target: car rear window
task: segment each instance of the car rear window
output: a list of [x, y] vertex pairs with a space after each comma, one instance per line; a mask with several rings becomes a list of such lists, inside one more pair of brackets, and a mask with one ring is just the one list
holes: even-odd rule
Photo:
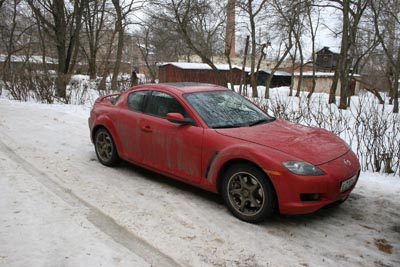
[[128, 109], [135, 111], [137, 111], [142, 112], [144, 103], [147, 95], [150, 92], [148, 91], [137, 91], [130, 93], [128, 96]]

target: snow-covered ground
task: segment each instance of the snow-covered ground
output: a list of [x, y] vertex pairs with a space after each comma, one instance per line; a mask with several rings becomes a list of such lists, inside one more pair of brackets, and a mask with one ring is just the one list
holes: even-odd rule
[[400, 266], [400, 177], [363, 172], [355, 190], [347, 202], [338, 208], [323, 209], [313, 214], [298, 216], [276, 216], [260, 225], [247, 224], [230, 215], [218, 196], [186, 185], [126, 163], [116, 168], [106, 168], [97, 161], [93, 146], [90, 141], [87, 120], [89, 109], [83, 106], [24, 103], [0, 99], [0, 266], [222, 266], [384, 266]]

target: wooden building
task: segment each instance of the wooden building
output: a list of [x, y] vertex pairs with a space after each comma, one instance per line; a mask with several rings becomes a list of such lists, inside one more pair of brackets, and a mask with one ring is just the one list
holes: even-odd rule
[[316, 53], [316, 63], [317, 71], [322, 72], [331, 72], [335, 71], [338, 61], [339, 57], [339, 53], [328, 47], [324, 47]]
[[[270, 87], [271, 88], [286, 86], [290, 86], [291, 84], [291, 74], [283, 71], [277, 71], [272, 78], [271, 82]], [[257, 75], [257, 85], [260, 86], [265, 86], [268, 78], [270, 77], [271, 73], [272, 72], [268, 70], [266, 71], [260, 70]]]
[[216, 64], [218, 71], [213, 70], [208, 64], [198, 63], [167, 62], [159, 65], [159, 83], [184, 82], [191, 82], [208, 83], [215, 84], [223, 86], [227, 86], [227, 83], [240, 84], [242, 77], [242, 70], [238, 67], [234, 67], [231, 71], [228, 65], [224, 65]]

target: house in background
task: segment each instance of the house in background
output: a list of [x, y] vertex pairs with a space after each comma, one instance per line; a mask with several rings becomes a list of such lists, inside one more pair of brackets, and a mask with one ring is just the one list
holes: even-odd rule
[[318, 72], [334, 72], [336, 68], [338, 62], [339, 56], [339, 51], [335, 51], [334, 49], [328, 47], [324, 47], [316, 53], [316, 68]]
[[[242, 71], [239, 67], [233, 66], [231, 71], [228, 65], [216, 64], [218, 72], [212, 69], [208, 64], [200, 63], [172, 62], [168, 62], [159, 65], [159, 82], [162, 83], [185, 82], [189, 82], [208, 83], [226, 86], [226, 83], [231, 81], [235, 84], [239, 84], [243, 76]], [[243, 83], [245, 82], [246, 74], [245, 74]]]
[[[325, 93], [329, 93], [332, 85], [336, 67], [337, 67], [339, 56], [340, 51], [328, 47], [324, 47], [316, 53], [316, 57], [315, 64], [316, 68], [315, 79], [316, 83], [315, 92]], [[313, 79], [312, 64], [310, 66], [308, 62], [308, 65], [303, 66], [303, 70], [302, 83], [301, 89], [304, 91], [311, 91], [313, 83]], [[353, 78], [350, 82], [348, 88], [348, 95], [356, 95], [361, 88], [360, 79], [360, 75], [356, 74], [353, 74]], [[294, 74], [294, 79], [293, 84], [294, 88], [297, 88], [300, 79], [300, 74], [298, 68]], [[337, 87], [336, 95], [340, 95], [340, 89], [341, 85], [339, 80]], [[348, 76], [352, 75], [350, 72]]]
[[[4, 65], [7, 61], [12, 71], [20, 71], [25, 69], [38, 70], [56, 70], [57, 68], [58, 60], [50, 57], [46, 57], [31, 55], [25, 56], [27, 55], [12, 55], [8, 57], [4, 54], [0, 54], [0, 71], [3, 71]], [[46, 64], [46, 66], [43, 65]]]
[[[229, 65], [223, 64], [216, 64], [218, 72], [214, 71], [208, 64], [198, 63], [174, 62], [168, 62], [159, 65], [159, 82], [162, 83], [185, 82], [193, 82], [217, 84], [223, 86], [227, 86], [227, 82], [231, 82], [235, 85], [244, 84], [249, 84], [249, 75], [250, 69], [246, 67], [244, 76], [241, 67], [236, 66], [232, 66], [232, 70], [229, 69]], [[276, 87], [287, 86], [291, 85], [291, 74], [283, 71], [277, 71], [273, 76], [270, 88]], [[257, 75], [257, 85], [261, 86], [265, 86], [267, 80], [270, 75], [271, 71], [267, 70], [260, 70]]]
[[[277, 71], [272, 78], [271, 82], [270, 87], [271, 88], [286, 86], [290, 86], [291, 82], [291, 74], [287, 72], [281, 71]], [[265, 86], [267, 81], [271, 74], [271, 70], [259, 70], [257, 76], [257, 86]]]
[[[315, 77], [316, 83], [315, 92], [320, 93], [325, 93], [329, 94], [331, 87], [333, 82], [334, 72], [316, 72]], [[313, 72], [304, 72], [302, 78], [302, 85], [301, 87], [303, 91], [311, 91], [313, 82]], [[358, 93], [360, 89], [360, 84], [359, 79], [360, 75], [354, 74], [353, 78], [348, 87], [348, 91], [349, 95], [354, 95]], [[294, 75], [294, 88], [297, 88], [299, 81], [300, 74], [297, 71]], [[336, 91], [336, 95], [340, 96], [340, 81], [338, 81], [337, 89]]]
[[[226, 83], [232, 81], [234, 85], [245, 84], [249, 84], [249, 68], [246, 67], [244, 77], [241, 67], [233, 66], [232, 70], [229, 69], [229, 65], [217, 64], [218, 72], [214, 71], [208, 64], [198, 63], [174, 62], [168, 62], [159, 65], [159, 83], [186, 82], [193, 82], [217, 84], [227, 87]], [[316, 67], [317, 71], [315, 75], [316, 83], [315, 92], [325, 93], [329, 93], [331, 86], [333, 82], [334, 72], [338, 61], [339, 53], [328, 47], [325, 47], [316, 53]], [[312, 61], [305, 64], [295, 66], [294, 75], [292, 78], [293, 67], [282, 69], [274, 73], [270, 86], [271, 88], [285, 86], [289, 86], [292, 84], [294, 89], [296, 89], [299, 81], [301, 67], [303, 71], [301, 91], [311, 91], [313, 82]], [[357, 94], [361, 86], [359, 81], [360, 76], [354, 73], [353, 79], [350, 83], [348, 89], [350, 95]], [[257, 75], [257, 86], [265, 86], [267, 79], [271, 75], [271, 71], [267, 70], [260, 70]], [[340, 95], [340, 81], [336, 91], [336, 95]]]

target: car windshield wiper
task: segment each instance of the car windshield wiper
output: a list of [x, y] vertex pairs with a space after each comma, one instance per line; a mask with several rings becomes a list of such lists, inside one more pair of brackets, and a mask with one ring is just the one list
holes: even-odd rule
[[266, 123], [271, 122], [275, 120], [275, 118], [267, 119], [263, 118], [265, 119], [262, 119], [255, 121], [250, 124], [249, 125], [249, 126], [253, 126]]

